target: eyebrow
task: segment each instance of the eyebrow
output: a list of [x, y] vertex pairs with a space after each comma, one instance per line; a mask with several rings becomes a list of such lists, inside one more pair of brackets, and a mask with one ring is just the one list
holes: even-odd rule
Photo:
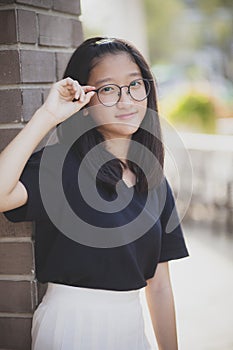
[[[110, 77], [106, 77], [106, 78], [98, 80], [99, 81], [96, 81], [95, 85], [97, 85], [110, 82], [114, 80], [114, 79]], [[141, 72], [133, 72], [128, 75], [130, 77], [141, 77]]]

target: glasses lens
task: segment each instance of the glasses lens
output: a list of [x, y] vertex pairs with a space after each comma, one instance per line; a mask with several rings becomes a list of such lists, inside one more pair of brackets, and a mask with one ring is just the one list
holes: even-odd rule
[[97, 93], [98, 93], [98, 97], [100, 102], [104, 105], [109, 107], [114, 105], [118, 103], [121, 95], [121, 89], [124, 88], [128, 87], [128, 91], [132, 99], [136, 100], [137, 101], [141, 101], [143, 100], [149, 95], [150, 91], [150, 82], [146, 79], [140, 78], [142, 79], [137, 79], [131, 82], [129, 86], [125, 86], [119, 87], [118, 85], [114, 84], [106, 85], [100, 88]]
[[141, 101], [145, 99], [149, 94], [150, 90], [150, 84], [148, 80], [146, 79], [137, 79], [130, 83], [129, 90], [130, 94], [133, 99], [137, 101]]
[[101, 103], [106, 106], [112, 106], [118, 102], [120, 94], [120, 89], [117, 85], [111, 84], [113, 85], [107, 85], [101, 88], [98, 92], [98, 96]]

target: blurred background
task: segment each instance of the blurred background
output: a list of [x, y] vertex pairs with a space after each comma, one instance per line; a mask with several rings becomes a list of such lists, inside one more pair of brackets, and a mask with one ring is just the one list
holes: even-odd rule
[[[180, 350], [233, 350], [233, 253], [233, 66], [233, 0], [227, 0], [135, 0], [83, 0], [81, 4], [82, 8], [82, 19], [85, 38], [98, 35], [124, 38], [135, 44], [148, 60], [156, 81], [166, 152], [165, 172], [172, 185], [177, 201], [177, 205], [181, 216], [190, 257], [170, 264], [177, 311], [178, 331]], [[148, 315], [148, 311], [144, 302], [148, 334], [157, 349]]]

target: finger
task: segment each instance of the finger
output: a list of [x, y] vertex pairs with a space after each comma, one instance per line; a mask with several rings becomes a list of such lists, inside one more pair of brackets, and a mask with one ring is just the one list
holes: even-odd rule
[[83, 94], [82, 89], [77, 80], [72, 80], [71, 82], [69, 79], [66, 85], [67, 90], [73, 95], [75, 100], [79, 100], [81, 95]]
[[84, 100], [82, 102], [80, 98], [77, 100], [77, 99], [74, 101], [72, 101], [80, 106], [81, 103], [81, 107], [82, 107], [89, 103], [91, 99], [95, 94], [95, 91], [91, 91], [87, 92], [84, 96]]
[[91, 99], [95, 94], [97, 92], [93, 91], [90, 91], [85, 94], [85, 99], [84, 103], [85, 105], [89, 103]]
[[86, 86], [82, 86], [82, 88], [84, 91], [86, 93], [90, 91], [92, 91], [96, 89], [96, 87], [87, 85]]
[[74, 81], [72, 78], [68, 77], [66, 78], [65, 78], [57, 82], [57, 84], [61, 85], [62, 87], [66, 87], [67, 85], [71, 85], [71, 87]]
[[76, 91], [77, 92], [79, 84], [78, 83], [78, 82], [69, 77], [55, 83], [54, 85], [59, 89], [59, 87], [63, 89], [64, 93], [68, 92], [70, 94], [75, 95]]
[[84, 88], [81, 88], [80, 97], [79, 99], [82, 104], [85, 100], [85, 93], [83, 89]]
[[90, 97], [90, 98], [94, 96], [96, 93], [95, 89], [94, 91], [88, 91], [85, 95], [86, 97]]
[[70, 93], [74, 94], [76, 99], [78, 99], [80, 94], [80, 90], [81, 88], [77, 80], [71, 79], [73, 78], [68, 77], [60, 81], [59, 84], [61, 84], [61, 86], [67, 89]]
[[90, 92], [88, 91], [92, 91], [96, 88], [93, 86], [80, 86], [79, 84], [79, 89], [78, 93], [75, 94], [75, 99], [80, 101], [82, 103], [84, 102], [86, 97], [86, 93]]
[[[83, 92], [80, 98], [80, 102], [85, 102], [86, 104], [86, 96], [88, 93], [93, 91], [94, 90], [95, 90], [95, 88], [94, 86], [82, 86], [82, 92]], [[90, 98], [95, 94], [95, 91], [94, 92], [94, 93], [90, 95]], [[88, 99], [88, 103], [90, 100], [90, 99]]]

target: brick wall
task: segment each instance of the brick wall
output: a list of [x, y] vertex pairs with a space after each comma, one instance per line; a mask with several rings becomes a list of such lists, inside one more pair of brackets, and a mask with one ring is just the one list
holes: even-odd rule
[[[80, 0], [0, 0], [0, 7], [0, 107], [0, 151], [4, 148], [9, 142], [24, 126], [38, 107], [43, 103], [51, 83], [61, 78], [66, 64], [73, 50], [83, 40], [81, 24], [79, 20]], [[33, 311], [43, 295], [45, 288], [34, 279], [33, 223], [23, 223], [13, 224], [9, 222], [0, 213], [0, 349], [20, 349], [25, 350], [30, 349], [30, 330]]]

